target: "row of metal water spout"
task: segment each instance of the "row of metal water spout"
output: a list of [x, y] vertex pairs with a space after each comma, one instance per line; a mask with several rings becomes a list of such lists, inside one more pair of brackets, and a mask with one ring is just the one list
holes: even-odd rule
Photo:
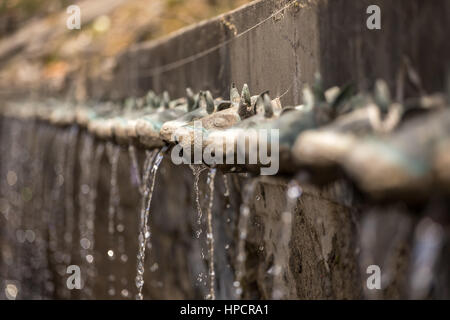
[[[448, 131], [448, 93], [425, 94], [420, 90], [416, 96], [407, 99], [398, 93], [392, 98], [386, 83], [380, 79], [376, 82], [373, 93], [367, 92], [355, 93], [352, 86], [335, 87], [325, 90], [318, 74], [315, 83], [311, 86], [306, 85], [303, 90], [303, 104], [294, 107], [282, 106], [279, 98], [271, 99], [267, 91], [253, 97], [245, 84], [240, 94], [235, 85], [231, 85], [229, 99], [214, 98], [209, 91], [201, 91], [195, 94], [188, 88], [184, 97], [172, 101], [166, 91], [160, 97], [151, 91], [143, 97], [126, 99], [123, 104], [111, 102], [76, 104], [58, 101], [48, 101], [41, 103], [13, 103], [2, 108], [1, 113], [5, 116], [33, 118], [59, 126], [78, 125], [100, 139], [113, 141], [119, 144], [141, 146], [146, 149], [160, 148], [165, 145], [181, 145], [187, 150], [210, 147], [221, 152], [224, 160], [231, 154], [231, 159], [241, 152], [246, 161], [229, 165], [224, 161], [211, 165], [227, 172], [258, 172], [259, 168], [268, 165], [259, 158], [251, 164], [248, 160], [251, 150], [238, 144], [238, 139], [252, 130], [279, 130], [279, 173], [292, 174], [304, 169], [315, 183], [328, 183], [343, 175], [351, 178], [362, 191], [377, 198], [389, 197], [394, 193], [399, 195], [420, 192], [426, 189], [412, 186], [444, 186], [446, 190], [450, 184], [445, 148], [449, 143]], [[424, 129], [431, 121], [438, 130], [427, 132], [410, 124], [418, 115], [425, 115], [421, 120]], [[421, 137], [422, 144], [416, 144], [412, 150], [403, 140], [405, 135]], [[390, 172], [395, 178], [377, 182], [374, 178], [381, 172]], [[263, 142], [270, 145], [272, 140], [260, 141], [260, 137], [256, 137], [256, 148], [261, 149]], [[439, 178], [432, 175], [434, 171], [445, 172]], [[429, 151], [430, 141], [440, 140]], [[368, 169], [369, 159], [378, 165]], [[422, 157], [430, 154], [437, 155], [434, 159]], [[194, 139], [199, 135], [203, 138], [199, 141]]]
[[[109, 232], [112, 238], [120, 214], [117, 210], [120, 199], [117, 192], [117, 165], [120, 155], [119, 144], [128, 146], [132, 164], [142, 198], [139, 232], [139, 248], [135, 280], [139, 299], [143, 299], [145, 254], [151, 238], [149, 219], [155, 178], [165, 152], [173, 145], [196, 143], [191, 138], [197, 134], [193, 121], [201, 121], [204, 138], [201, 149], [213, 144], [221, 145], [224, 138], [231, 138], [235, 143], [243, 131], [254, 129], [279, 129], [281, 173], [309, 172], [310, 180], [320, 183], [334, 181], [343, 171], [364, 191], [376, 197], [403, 196], [417, 201], [416, 192], [435, 186], [443, 186], [446, 191], [450, 180], [448, 155], [450, 114], [448, 107], [448, 98], [445, 94], [423, 95], [402, 101], [392, 99], [384, 81], [377, 81], [373, 93], [354, 93], [351, 86], [323, 89], [320, 76], [313, 85], [304, 87], [303, 105], [282, 108], [279, 98], [271, 99], [266, 91], [253, 97], [245, 84], [240, 94], [232, 84], [229, 99], [213, 98], [208, 90], [195, 94], [188, 88], [186, 98], [171, 100], [167, 92], [160, 97], [150, 91], [145, 97], [127, 99], [123, 105], [107, 102], [88, 105], [72, 105], [56, 101], [39, 104], [21, 102], [2, 106], [1, 113], [4, 119], [13, 118], [29, 120], [33, 123], [46, 122], [58, 127], [70, 128], [66, 137], [70, 141], [81, 128], [83, 138], [81, 160], [93, 165], [82, 170], [80, 192], [83, 219], [80, 225], [82, 253], [91, 277], [97, 274], [93, 262], [93, 222], [99, 161], [106, 150], [111, 167], [111, 186], [108, 213]], [[274, 278], [273, 298], [284, 298], [281, 282], [282, 269], [286, 262], [291, 229], [292, 213], [302, 192], [296, 181], [304, 179], [305, 175], [298, 175], [299, 179], [292, 180], [287, 191], [287, 207], [282, 216], [282, 228], [279, 239], [282, 254], [276, 257], [271, 272]], [[207, 298], [215, 299], [215, 279], [213, 219], [213, 196], [216, 167], [226, 172], [249, 171], [254, 173], [261, 164], [244, 164], [230, 166], [218, 165], [209, 169], [208, 182], [209, 192], [208, 205], [206, 209], [209, 289]], [[238, 237], [234, 286], [237, 298], [243, 294], [242, 280], [245, 272], [247, 227], [250, 215], [249, 198], [254, 196], [254, 179], [245, 188], [238, 221]], [[195, 177], [194, 185], [199, 222], [202, 218], [202, 208], [199, 201], [198, 181], [201, 172], [208, 168], [202, 163], [191, 166]], [[56, 200], [61, 197], [59, 185], [61, 167], [72, 155], [62, 152], [52, 194]], [[146, 160], [141, 170], [135, 155], [135, 147], [146, 149]], [[58, 250], [56, 243], [58, 235], [49, 233], [48, 249], [56, 254]], [[106, 253], [112, 258], [121, 252], [112, 248]], [[404, 142], [412, 136], [417, 143], [413, 146]], [[375, 179], [381, 173], [389, 175], [386, 179]], [[416, 113], [426, 117], [418, 123]], [[196, 232], [197, 239], [203, 231], [200, 227]], [[94, 137], [101, 142], [94, 147]], [[45, 221], [55, 223], [49, 215]], [[67, 140], [60, 140], [61, 149]], [[184, 135], [175, 134], [181, 128]], [[431, 126], [435, 127], [433, 131], [426, 130]]]

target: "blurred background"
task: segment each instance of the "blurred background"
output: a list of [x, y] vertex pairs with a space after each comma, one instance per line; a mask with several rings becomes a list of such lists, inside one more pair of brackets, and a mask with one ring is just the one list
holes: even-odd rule
[[[136, 43], [161, 37], [186, 26], [231, 10], [250, 1], [246, 0], [93, 0], [3, 0], [0, 4], [0, 91], [9, 91], [17, 87], [37, 88], [37, 81], [46, 82], [51, 89], [58, 91], [64, 86], [69, 75], [82, 72], [85, 77], [95, 76], [100, 73], [107, 74], [116, 65], [116, 57], [126, 49]], [[77, 4], [81, 10], [82, 29], [78, 30], [67, 30], [66, 21], [69, 16], [65, 9], [72, 4]]]

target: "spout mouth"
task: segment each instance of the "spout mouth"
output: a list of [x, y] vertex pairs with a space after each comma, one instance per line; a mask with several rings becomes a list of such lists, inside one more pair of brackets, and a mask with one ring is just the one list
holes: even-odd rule
[[180, 128], [187, 124], [187, 122], [182, 122], [178, 121], [173, 121], [165, 122], [161, 128], [160, 133], [161, 139], [167, 142], [175, 143], [177, 141], [175, 132]]
[[121, 118], [114, 121], [113, 120], [112, 127], [113, 133], [116, 138], [125, 139], [129, 138], [128, 137], [127, 132], [127, 127], [129, 122], [128, 119], [122, 118]]

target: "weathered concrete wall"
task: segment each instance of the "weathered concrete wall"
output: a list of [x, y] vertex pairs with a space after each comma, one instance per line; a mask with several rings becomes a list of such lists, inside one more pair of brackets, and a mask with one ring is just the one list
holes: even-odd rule
[[[119, 98], [132, 94], [141, 95], [151, 88], [157, 92], [168, 90], [173, 97], [182, 96], [186, 87], [211, 90], [215, 95], [228, 96], [229, 84], [234, 81], [239, 88], [246, 82], [254, 94], [269, 89], [272, 96], [282, 95], [283, 105], [301, 104], [301, 88], [306, 83], [311, 83], [315, 72], [320, 71], [327, 86], [337, 85], [352, 82], [361, 90], [369, 89], [377, 78], [384, 78], [394, 91], [403, 59], [407, 57], [418, 72], [426, 91], [442, 90], [450, 51], [450, 44], [446, 39], [449, 27], [450, 5], [447, 1], [422, 1], [418, 0], [386, 1], [321, 0], [301, 1], [270, 18], [247, 33], [240, 35], [286, 5], [290, 1], [268, 0], [254, 2], [244, 8], [179, 32], [159, 41], [137, 46], [124, 55], [118, 65], [115, 81], [106, 86], [96, 86], [92, 82], [92, 95]], [[289, 298], [318, 298], [405, 297], [408, 265], [413, 232], [416, 221], [408, 215], [394, 214], [388, 219], [394, 225], [407, 223], [409, 230], [399, 233], [393, 249], [390, 243], [397, 231], [386, 228], [376, 229], [376, 240], [370, 245], [363, 241], [362, 227], [375, 228], [372, 222], [367, 224], [371, 211], [351, 204], [343, 205], [341, 200], [352, 195], [350, 190], [332, 198], [320, 190], [312, 188], [301, 200], [295, 214], [290, 256], [290, 267], [285, 279], [289, 285]], [[267, 273], [277, 244], [273, 237], [267, 237], [280, 220], [279, 216], [285, 205], [285, 181], [259, 185], [259, 191], [264, 190], [265, 198], [253, 204], [256, 225], [252, 225], [247, 248], [249, 252], [248, 267], [250, 271], [245, 280], [247, 297], [269, 298], [271, 294], [271, 280]], [[365, 291], [365, 268], [370, 264], [377, 264], [392, 273], [382, 294]], [[382, 30], [368, 30], [366, 26], [366, 7], [373, 3], [381, 7]], [[189, 193], [166, 190], [177, 195]], [[261, 252], [257, 249], [262, 242], [265, 249]], [[181, 175], [185, 180], [189, 174], [186, 170]], [[182, 208], [192, 208], [194, 203], [186, 204]], [[175, 206], [173, 212], [179, 212], [181, 207]], [[186, 182], [186, 189], [193, 184]], [[232, 213], [237, 214], [238, 205]], [[218, 259], [224, 258], [217, 252]]]
[[[449, 29], [450, 4], [446, 1], [424, 1], [418, 0], [386, 1], [317, 0], [301, 1], [234, 40], [234, 30], [239, 35], [286, 5], [288, 1], [266, 0], [254, 2], [242, 9], [182, 31], [165, 39], [138, 46], [125, 54], [118, 63], [115, 80], [90, 79], [88, 88], [90, 97], [119, 99], [133, 94], [142, 96], [149, 88], [159, 92], [166, 89], [174, 97], [181, 96], [188, 85], [194, 90], [209, 89], [216, 95], [227, 96], [231, 81], [240, 87], [247, 82], [253, 94], [269, 89], [273, 96], [281, 94], [284, 105], [301, 103], [301, 85], [312, 81], [315, 71], [321, 71], [327, 85], [339, 85], [352, 80], [362, 89], [370, 87], [376, 78], [383, 77], [393, 87], [403, 56], [408, 56], [422, 78], [425, 88], [430, 91], [443, 88], [443, 76], [450, 54], [446, 33]], [[290, 298], [315, 299], [376, 297], [391, 298], [406, 297], [407, 275], [416, 217], [398, 210], [386, 217], [374, 211], [384, 212], [385, 208], [370, 208], [343, 182], [321, 189], [303, 184], [304, 193], [294, 212], [289, 255], [289, 266], [282, 280]], [[195, 238], [195, 201], [192, 172], [185, 166], [174, 166], [166, 157], [159, 171], [151, 209], [152, 249], [147, 257], [144, 294], [145, 298], [204, 298], [207, 289], [195, 280], [200, 272], [206, 273], [207, 261], [200, 258], [205, 242]], [[108, 261], [106, 253], [111, 244], [107, 234], [107, 215], [110, 186], [110, 168], [106, 158], [102, 159], [95, 226], [97, 280], [93, 286], [96, 298], [119, 298], [119, 292], [108, 296], [108, 274], [114, 274], [116, 291], [126, 287], [134, 298], [138, 224], [140, 198], [136, 187], [130, 184], [130, 163], [124, 148], [120, 156], [119, 177], [120, 209], [124, 216], [127, 262]], [[286, 178], [279, 177], [260, 180], [252, 200], [247, 251], [246, 273], [243, 282], [245, 298], [271, 298], [272, 276], [268, 273], [279, 245], [276, 235], [280, 226], [280, 215], [286, 206]], [[214, 209], [214, 228], [216, 240], [216, 286], [218, 298], [233, 298], [234, 269], [236, 265], [237, 224], [244, 177], [229, 173], [231, 192], [228, 209], [221, 173], [217, 173]], [[364, 292], [366, 278], [365, 269], [369, 264], [378, 264], [391, 273], [386, 288], [379, 294]], [[365, 26], [365, 8], [370, 4], [378, 4], [382, 11], [382, 31], [368, 31]], [[195, 55], [220, 45], [225, 40], [228, 44], [160, 73], [158, 68]], [[206, 207], [205, 172], [200, 178], [201, 202]], [[160, 266], [155, 272], [148, 271], [155, 262]], [[369, 241], [361, 235], [373, 232]], [[446, 297], [446, 292], [437, 297]]]
[[[122, 97], [132, 94], [144, 94], [150, 87], [158, 92], [166, 90], [174, 97], [183, 95], [186, 86], [198, 90], [210, 89], [214, 95], [228, 96], [229, 85], [234, 81], [239, 88], [246, 82], [254, 94], [270, 89], [272, 96], [285, 94], [282, 99], [284, 105], [299, 104], [301, 100], [301, 89], [304, 84], [311, 82], [316, 71], [321, 72], [328, 86], [353, 82], [361, 89], [369, 88], [377, 77], [386, 79], [393, 89], [403, 57], [407, 56], [422, 78], [425, 89], [430, 91], [442, 89], [444, 84], [444, 71], [448, 66], [448, 57], [450, 53], [450, 45], [446, 39], [449, 24], [450, 4], [445, 1], [403, 0], [399, 1], [301, 0], [259, 25], [265, 19], [284, 7], [290, 1], [266, 0], [254, 2], [243, 8], [193, 27], [188, 28], [161, 40], [137, 46], [123, 55], [118, 63], [116, 79], [106, 87], [104, 81], [93, 80], [91, 85], [92, 95], [100, 97]], [[366, 26], [366, 9], [371, 3], [381, 7], [382, 30], [368, 30]], [[158, 69], [168, 64], [170, 68]], [[240, 35], [251, 28], [247, 33]]]
[[[158, 92], [166, 90], [174, 97], [183, 96], [186, 86], [196, 90], [210, 89], [214, 95], [227, 97], [230, 84], [234, 82], [240, 87], [247, 82], [253, 94], [269, 89], [272, 96], [282, 95], [282, 105], [301, 104], [301, 88], [306, 83], [311, 83], [315, 72], [320, 71], [327, 86], [353, 82], [362, 90], [368, 89], [377, 78], [384, 78], [394, 90], [402, 61], [406, 56], [417, 70], [427, 92], [444, 88], [444, 71], [448, 66], [450, 43], [445, 39], [449, 27], [450, 3], [442, 1], [403, 0], [399, 1], [303, 0], [270, 18], [273, 13], [287, 5], [289, 1], [267, 0], [254, 2], [243, 8], [179, 32], [161, 40], [137, 46], [123, 55], [118, 64], [115, 79], [108, 83], [94, 79], [90, 85], [90, 95], [96, 97], [122, 98], [131, 95], [142, 95], [150, 88]], [[289, 298], [347, 298], [378, 297], [391, 298], [406, 297], [408, 263], [413, 239], [412, 234], [417, 220], [406, 214], [392, 214], [388, 219], [392, 225], [408, 225], [402, 232], [373, 223], [370, 208], [362, 208], [348, 199], [354, 196], [350, 189], [340, 184], [327, 190], [304, 186], [306, 191], [295, 212], [290, 249], [289, 267], [284, 278]], [[196, 273], [207, 270], [199, 261], [200, 249], [198, 242], [193, 239], [193, 180], [188, 168], [175, 167], [165, 160], [157, 187], [153, 213], [154, 243], [152, 254], [161, 267], [154, 276], [164, 279], [164, 288], [148, 288], [148, 296], [159, 298], [201, 297], [206, 293], [194, 285]], [[248, 253], [247, 267], [248, 273], [244, 279], [245, 298], [271, 298], [272, 277], [268, 274], [277, 246], [276, 232], [285, 203], [286, 182], [280, 178], [258, 184], [257, 192], [264, 196], [252, 204], [252, 221], [246, 246]], [[242, 178], [236, 178], [231, 208], [224, 207], [223, 189], [216, 195], [215, 214], [216, 235], [219, 239], [216, 251], [218, 298], [233, 297], [231, 285], [236, 259], [236, 224], [241, 198]], [[375, 294], [365, 290], [365, 268], [370, 264], [378, 264], [390, 274], [384, 292]], [[372, 3], [381, 7], [382, 30], [366, 29], [366, 9]], [[377, 234], [371, 244], [366, 241], [363, 234], [369, 230]], [[226, 243], [232, 244], [229, 250], [223, 250]], [[233, 222], [227, 224], [225, 217], [230, 217]]]

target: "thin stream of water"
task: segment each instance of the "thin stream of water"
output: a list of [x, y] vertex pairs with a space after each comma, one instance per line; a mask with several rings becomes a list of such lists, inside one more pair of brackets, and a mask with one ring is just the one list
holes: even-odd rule
[[302, 188], [298, 184], [294, 179], [288, 183], [286, 195], [286, 208], [281, 215], [281, 224], [279, 232], [279, 242], [278, 240], [274, 256], [274, 265], [272, 269], [273, 277], [272, 299], [276, 300], [283, 299], [287, 293], [283, 291], [286, 285], [283, 284], [284, 273], [289, 263], [289, 243], [291, 239], [293, 213], [297, 205], [298, 200], [301, 196], [303, 192]]
[[194, 186], [195, 198], [197, 210], [197, 220], [196, 222], [199, 227], [199, 228], [195, 233], [197, 239], [199, 238], [203, 231], [201, 226], [202, 222], [203, 213], [202, 210], [199, 197], [200, 197], [199, 185], [199, 181], [200, 175], [203, 171], [207, 169], [207, 168], [204, 164], [198, 165], [194, 165], [190, 164], [189, 166], [191, 169], [194, 176]]
[[144, 286], [145, 258], [146, 253], [145, 251], [151, 235], [149, 223], [150, 209], [155, 183], [156, 174], [163, 159], [163, 155], [167, 148], [168, 147], [164, 147], [158, 151], [153, 161], [149, 159], [153, 158], [151, 153], [147, 153], [147, 160], [146, 158], [147, 167], [144, 171], [144, 177], [142, 181], [145, 186], [143, 187], [144, 193], [140, 218], [139, 250], [138, 254], [136, 284], [138, 291], [137, 300], [143, 300], [143, 295], [142, 291]]
[[415, 230], [412, 254], [412, 260], [409, 277], [410, 279], [410, 286], [408, 294], [410, 299], [427, 299], [427, 297], [430, 293], [437, 276], [435, 272], [436, 265], [442, 253], [443, 247], [445, 243], [445, 232], [443, 227], [438, 223], [427, 217], [426, 217], [421, 219], [417, 225]]
[[237, 254], [237, 258], [235, 276], [235, 280], [233, 286], [235, 289], [235, 293], [238, 298], [241, 298], [243, 293], [242, 282], [246, 269], [245, 265], [246, 261], [246, 253], [245, 246], [247, 237], [248, 229], [248, 224], [250, 216], [250, 202], [254, 194], [257, 184], [257, 179], [252, 179], [249, 181], [247, 181], [243, 189], [243, 202], [240, 207], [240, 212], [238, 224], [238, 235]]
[[[49, 230], [49, 247], [52, 254], [52, 260], [59, 276], [56, 281], [62, 281], [66, 273], [66, 267], [70, 263], [69, 259], [70, 253], [67, 252], [67, 244], [65, 239], [66, 233], [67, 215], [66, 217], [67, 184], [66, 175], [69, 160], [74, 162], [74, 159], [69, 159], [70, 147], [69, 141], [71, 137], [71, 131], [67, 130], [60, 132], [59, 128], [54, 133], [55, 139], [53, 144], [52, 153], [54, 157], [54, 166], [52, 167], [54, 174], [54, 178], [52, 188], [52, 199], [50, 211]], [[64, 298], [69, 298], [71, 292], [61, 283], [56, 283], [57, 294]]]
[[108, 142], [106, 146], [107, 153], [109, 162], [111, 167], [110, 182], [110, 189], [108, 211], [108, 232], [111, 236], [114, 235], [115, 227], [114, 222], [116, 211], [120, 201], [117, 182], [117, 176], [118, 164], [120, 153], [120, 147], [110, 142]]
[[[115, 260], [116, 253], [115, 250], [115, 221], [120, 202], [120, 198], [117, 181], [118, 169], [118, 164], [120, 153], [120, 146], [116, 145], [109, 141], [106, 145], [106, 149], [109, 162], [111, 168], [110, 173], [110, 187], [108, 207], [108, 230], [110, 247], [108, 249], [106, 253], [107, 254], [107, 258], [111, 261]], [[115, 278], [113, 274], [109, 274], [108, 278], [109, 286], [108, 290], [108, 294], [112, 296], [115, 295], [115, 291], [114, 282]]]
[[139, 169], [138, 160], [137, 161], [136, 147], [132, 144], [130, 144], [128, 148], [129, 157], [131, 161], [131, 177], [132, 183], [133, 185], [137, 185], [139, 188], [140, 193], [143, 194], [141, 176]]
[[212, 168], [214, 169], [210, 169], [207, 182], [209, 189], [209, 201], [207, 213], [207, 238], [209, 258], [209, 273], [210, 283], [208, 299], [215, 300], [215, 280], [214, 247], [214, 243], [213, 220], [213, 213], [212, 208], [213, 210], [214, 192], [214, 184], [216, 173], [216, 169]]
[[65, 172], [65, 227], [64, 236], [66, 257], [65, 261], [68, 266], [72, 263], [72, 254], [75, 223], [74, 191], [74, 175], [76, 160], [75, 162], [76, 157], [78, 134], [78, 128], [75, 126], [70, 129], [70, 131], [67, 142], [68, 146], [68, 151]]
[[[87, 230], [87, 239], [90, 244], [87, 252], [86, 259], [88, 263], [87, 274], [91, 279], [97, 276], [97, 272], [95, 264], [95, 259], [94, 255], [95, 249], [95, 221], [96, 207], [97, 191], [99, 180], [99, 176], [101, 160], [105, 151], [105, 147], [103, 143], [98, 143], [95, 150], [92, 166], [92, 173], [90, 183], [90, 192], [89, 197], [87, 218], [86, 222]], [[86, 286], [89, 290], [88, 294], [93, 295], [92, 289], [93, 290], [90, 286]]]
[[226, 207], [227, 209], [230, 208], [230, 190], [229, 181], [228, 177], [226, 173], [223, 173], [222, 175], [223, 179], [223, 183], [224, 183], [225, 190], [224, 194], [223, 194], [226, 200]]
[[80, 166], [81, 170], [79, 194], [78, 196], [79, 206], [79, 219], [78, 224], [80, 235], [80, 254], [84, 268], [87, 270], [83, 281], [84, 287], [82, 291], [82, 296], [92, 297], [93, 293], [90, 279], [96, 276], [95, 260], [94, 253], [94, 240], [96, 204], [97, 194], [97, 187], [99, 178], [100, 164], [105, 148], [103, 143], [98, 143], [95, 147], [93, 137], [85, 132], [82, 139], [82, 145], [80, 155]]
[[156, 155], [156, 149], [152, 152], [146, 150], [146, 159], [145, 159], [141, 189], [143, 190], [140, 217], [140, 224], [139, 229], [140, 231], [138, 240], [139, 242], [138, 246], [137, 265], [136, 286], [138, 290], [137, 298], [143, 300], [142, 290], [144, 283], [143, 274], [144, 276], [145, 251], [146, 245], [144, 237], [145, 219], [145, 208], [150, 191], [148, 183], [149, 178], [152, 167], [152, 164]]

